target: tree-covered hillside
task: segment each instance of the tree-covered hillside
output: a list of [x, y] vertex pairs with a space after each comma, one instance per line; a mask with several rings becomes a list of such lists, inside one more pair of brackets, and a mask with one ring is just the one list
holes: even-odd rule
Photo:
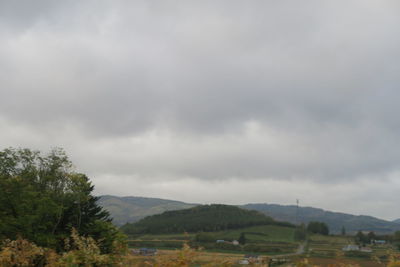
[[126, 224], [121, 229], [128, 234], [141, 234], [148, 233], [152, 234], [167, 233], [199, 232], [202, 231], [218, 231], [245, 227], [259, 225], [276, 224], [289, 225], [291, 224], [277, 222], [259, 212], [247, 210], [234, 206], [213, 204], [215, 205], [205, 205], [194, 207], [189, 209], [174, 211], [168, 211], [161, 214], [147, 217], [133, 224]]

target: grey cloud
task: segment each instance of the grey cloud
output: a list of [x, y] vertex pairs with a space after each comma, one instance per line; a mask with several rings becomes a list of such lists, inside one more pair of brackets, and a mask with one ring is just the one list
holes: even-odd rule
[[348, 181], [378, 181], [399, 170], [400, 148], [397, 141], [400, 132], [398, 115], [399, 53], [400, 38], [398, 9], [400, 5], [393, 1], [313, 1], [301, 2], [283, 0], [246, 2], [234, 1], [133, 1], [34, 1], [1, 1], [0, 9], [0, 124], [4, 130], [0, 135], [5, 145], [28, 145], [45, 149], [50, 146], [64, 146], [81, 168], [96, 177], [141, 177], [147, 182], [164, 181], [168, 183], [187, 177], [208, 183], [233, 179], [253, 181], [310, 181], [321, 186], [325, 183], [338, 184]]
[[[371, 16], [372, 8], [378, 7], [368, 2], [363, 4], [366, 11], [359, 14], [343, 12], [340, 4], [323, 5], [312, 2], [304, 7], [283, 0], [281, 4], [246, 5], [237, 3], [228, 6], [220, 4], [186, 4], [179, 8], [167, 4], [160, 6], [140, 2], [124, 9], [125, 1], [111, 9], [109, 16], [82, 17], [94, 6], [85, 5], [59, 20], [67, 27], [72, 20], [80, 19], [81, 24], [93, 26], [80, 28], [77, 23], [72, 24], [72, 33], [59, 34], [57, 28], [42, 26], [32, 28], [25, 38], [11, 37], [4, 54], [18, 55], [20, 65], [9, 67], [16, 62], [2, 63], [10, 74], [2, 79], [7, 88], [7, 103], [2, 103], [8, 116], [25, 117], [24, 111], [48, 121], [68, 119], [81, 121], [96, 133], [125, 134], [150, 128], [164, 120], [172, 120], [181, 130], [212, 131], [252, 119], [281, 124], [290, 129], [300, 116], [301, 121], [346, 123], [352, 117], [357, 121], [371, 115], [365, 109], [371, 101], [375, 101], [375, 90], [390, 90], [398, 81], [395, 57], [399, 41], [395, 18], [378, 21]], [[38, 108], [43, 98], [52, 99], [46, 103], [54, 112], [49, 115], [46, 108]], [[104, 13], [108, 6], [103, 4], [91, 13]], [[387, 6], [379, 15], [395, 16]], [[18, 101], [24, 101], [24, 109], [10, 107]], [[46, 9], [36, 13], [52, 13]], [[292, 15], [285, 18], [282, 13]], [[104, 32], [98, 29], [102, 24]], [[38, 65], [30, 60], [40, 61]]]

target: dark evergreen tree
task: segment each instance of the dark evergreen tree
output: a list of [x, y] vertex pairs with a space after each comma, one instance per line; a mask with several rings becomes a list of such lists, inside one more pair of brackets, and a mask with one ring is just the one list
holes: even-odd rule
[[238, 238], [238, 242], [242, 245], [245, 245], [246, 244], [246, 240], [245, 233], [242, 232], [240, 235], [239, 240]]
[[356, 243], [361, 244], [359, 245], [364, 245], [368, 243], [369, 243], [368, 238], [369, 237], [362, 232], [363, 231], [358, 231], [355, 237]]
[[344, 226], [342, 226], [341, 231], [341, 235], [344, 236], [346, 235], [346, 231]]
[[307, 227], [307, 231], [311, 233], [321, 234], [323, 235], [327, 235], [329, 234], [329, 230], [328, 226], [324, 223], [323, 222], [311, 221], [313, 222], [309, 222]]
[[307, 237], [307, 231], [305, 226], [303, 223], [297, 227], [296, 228], [295, 232], [294, 233], [294, 239], [300, 241], [302, 241], [306, 239]]

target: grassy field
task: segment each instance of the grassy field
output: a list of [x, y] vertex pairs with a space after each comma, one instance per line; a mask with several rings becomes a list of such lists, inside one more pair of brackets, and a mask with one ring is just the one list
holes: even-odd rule
[[377, 267], [385, 265], [389, 258], [390, 251], [397, 252], [397, 249], [390, 245], [367, 245], [372, 249], [372, 253], [358, 252], [354, 253], [350, 252], [350, 253], [343, 252], [342, 248], [349, 244], [354, 244], [354, 238], [345, 236], [329, 236], [313, 235], [309, 237], [308, 246], [308, 255], [314, 264], [322, 265], [324, 266], [332, 262], [357, 263], [361, 266], [371, 266]]
[[195, 236], [195, 234], [181, 233], [183, 234], [168, 234], [150, 235], [151, 234], [139, 235], [135, 236], [132, 238], [130, 239], [143, 240], [184, 240], [193, 240]]
[[[246, 252], [251, 253], [260, 253], [272, 255], [279, 254], [286, 254], [293, 253], [297, 250], [299, 243], [294, 241], [294, 228], [270, 225], [266, 225], [262, 226], [256, 226], [232, 230], [216, 232], [207, 232], [208, 241], [202, 241], [196, 240], [196, 234], [191, 233], [155, 235], [145, 235], [135, 236], [130, 239], [129, 244], [132, 247], [145, 247], [168, 248], [181, 248], [184, 242], [188, 242], [191, 246], [198, 247], [203, 247], [206, 251], [221, 252], [242, 253]], [[238, 240], [241, 233], [245, 233], [246, 242], [246, 246], [235, 246], [231, 244], [217, 244], [215, 240], [222, 240], [229, 241]]]
[[294, 228], [270, 225], [264, 226], [255, 226], [241, 229], [231, 230], [220, 232], [213, 233], [218, 239], [231, 240], [237, 240], [241, 233], [245, 233], [245, 236], [248, 242], [253, 242], [257, 243], [262, 242], [294, 242]]
[[[367, 259], [347, 258], [342, 256], [332, 257], [333, 258], [321, 257], [307, 257], [308, 262], [313, 266], [327, 267], [330, 266], [347, 266], [372, 267], [383, 267], [387, 264], [371, 259]], [[220, 266], [223, 266], [223, 263], [229, 263], [234, 264], [231, 266], [239, 266], [238, 261], [244, 258], [244, 253], [211, 252], [209, 251], [198, 251], [192, 254], [194, 255], [186, 254], [193, 258], [193, 263], [189, 266], [198, 266], [212, 262], [215, 263], [220, 263]], [[158, 257], [167, 259], [176, 254], [177, 256], [178, 250], [159, 250], [157, 257], [142, 256], [135, 256], [134, 259], [136, 263], [152, 262], [156, 262]], [[295, 266], [295, 264], [304, 260], [304, 256], [287, 256], [284, 258], [290, 262], [287, 264], [277, 265], [281, 267], [286, 266]], [[275, 258], [273, 255], [265, 255], [260, 258], [265, 262]]]
[[308, 250], [310, 255], [316, 257], [335, 257], [339, 256], [343, 254], [342, 249], [345, 246], [349, 244], [354, 244], [354, 238], [350, 237], [342, 236], [332, 236], [314, 235], [310, 235], [308, 242]]
[[[224, 261], [237, 262], [244, 254], [252, 253], [262, 255], [266, 257], [283, 257], [291, 259], [293, 263], [300, 258], [308, 258], [310, 263], [322, 266], [327, 266], [332, 263], [355, 264], [367, 267], [383, 267], [388, 260], [389, 250], [398, 251], [390, 245], [379, 245], [371, 246], [373, 253], [364, 253], [360, 252], [352, 254], [343, 252], [342, 248], [347, 245], [355, 243], [353, 237], [345, 236], [335, 236], [309, 235], [304, 255], [293, 255], [299, 246], [300, 242], [294, 240], [294, 228], [268, 225], [266, 226], [256, 226], [239, 229], [208, 233], [211, 237], [211, 241], [203, 243], [196, 242], [196, 234], [191, 233], [187, 234], [149, 235], [136, 236], [136, 241], [141, 241], [133, 247], [155, 247], [160, 248], [171, 247], [180, 248], [187, 241], [192, 247], [203, 247], [202, 251], [199, 255], [199, 261], [203, 263], [210, 259], [218, 258]], [[222, 244], [216, 244], [215, 240], [224, 240], [228, 241], [237, 240], [242, 232], [246, 238], [246, 245], [242, 246], [230, 247], [218, 246]]]
[[[220, 239], [225, 240], [237, 240], [241, 233], [245, 233], [246, 239], [250, 242], [295, 242], [293, 238], [294, 236], [294, 228], [270, 225], [266, 225], [264, 226], [256, 226], [232, 230], [223, 231], [217, 232], [209, 232], [208, 234], [212, 235], [216, 240]], [[183, 233], [181, 234], [166, 234], [152, 235], [148, 234], [134, 236], [130, 239], [139, 240], [175, 240], [173, 241], [182, 240], [194, 240], [196, 234], [190, 233]]]

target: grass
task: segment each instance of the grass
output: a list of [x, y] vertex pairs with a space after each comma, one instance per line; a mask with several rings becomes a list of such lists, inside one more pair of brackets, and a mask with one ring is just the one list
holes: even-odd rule
[[249, 242], [253, 242], [257, 243], [262, 242], [286, 242], [290, 243], [294, 242], [294, 228], [270, 225], [263, 226], [256, 226], [245, 228], [225, 231], [219, 232], [215, 232], [214, 235], [219, 239], [233, 240], [237, 240], [242, 232], [245, 233], [246, 240]]
[[389, 252], [387, 251], [393, 248], [390, 244], [384, 245], [376, 245], [372, 246], [372, 253], [368, 253], [366, 254], [362, 253], [358, 256], [356, 252], [354, 256], [350, 256], [351, 253], [346, 253], [350, 255], [346, 255], [341, 249], [348, 244], [355, 244], [355, 241], [353, 237], [345, 236], [333, 236], [311, 235], [309, 238], [309, 243], [308, 245], [309, 249], [308, 253], [311, 258], [318, 259], [315, 263], [322, 264], [322, 262], [337, 261], [341, 260], [351, 262], [349, 261], [354, 261], [358, 262], [362, 266], [384, 266], [380, 263], [378, 263], [379, 260], [385, 263], [388, 259]]
[[[262, 226], [256, 226], [238, 229], [222, 231], [218, 232], [209, 232], [216, 240], [220, 239], [227, 240], [237, 240], [242, 232], [245, 233], [246, 239], [250, 242], [256, 242], [254, 243], [263, 242], [287, 242], [291, 243], [294, 242], [294, 228], [278, 226], [270, 225], [266, 225]], [[149, 234], [134, 236], [130, 239], [139, 240], [166, 240], [170, 241], [185, 240], [194, 240], [196, 233], [183, 233], [181, 234], [161, 234], [153, 235]]]
[[[151, 235], [149, 234], [137, 236], [133, 236], [128, 243], [131, 247], [138, 247], [175, 248], [181, 248], [184, 242], [188, 240], [192, 247], [203, 247], [205, 251], [216, 252], [224, 252], [236, 254], [245, 253], [265, 254], [272, 255], [294, 253], [297, 249], [299, 244], [294, 239], [294, 228], [271, 225], [266, 225], [262, 226], [255, 226], [237, 229], [215, 232], [208, 232], [207, 235], [211, 238], [207, 241], [203, 242], [196, 242], [196, 234], [192, 233], [172, 234], [163, 234]], [[229, 241], [238, 240], [241, 233], [245, 233], [246, 242], [246, 246], [237, 246], [221, 244], [217, 244], [215, 240], [222, 240]]]
[[162, 234], [154, 235], [148, 234], [135, 236], [132, 238], [130, 239], [145, 240], [188, 240], [194, 239], [195, 234], [181, 233], [183, 234]]

